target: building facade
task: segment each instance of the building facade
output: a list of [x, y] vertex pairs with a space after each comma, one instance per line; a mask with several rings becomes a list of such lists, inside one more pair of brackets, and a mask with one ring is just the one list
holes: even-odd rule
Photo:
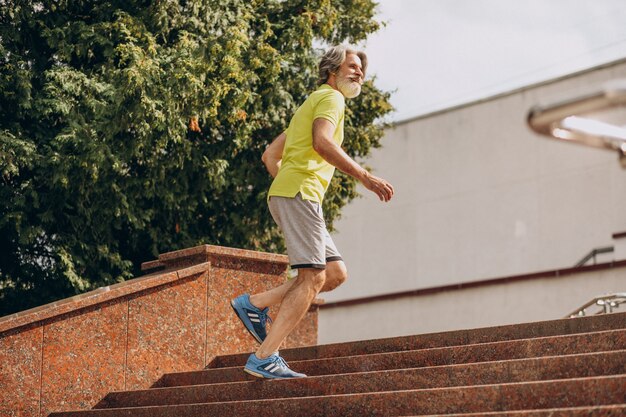
[[[398, 123], [388, 129], [381, 149], [375, 150], [367, 163], [376, 175], [382, 176], [394, 185], [396, 192], [392, 202], [383, 203], [361, 186], [362, 196], [347, 206], [336, 224], [335, 240], [348, 266], [349, 279], [341, 288], [322, 296], [328, 303], [365, 298], [360, 306], [323, 308], [319, 317], [319, 342], [323, 343], [416, 333], [472, 326], [506, 324], [527, 316], [538, 320], [562, 317], [579, 305], [603, 292], [626, 291], [626, 269], [617, 269], [603, 282], [593, 274], [587, 279], [560, 280], [558, 286], [535, 283], [524, 287], [523, 299], [533, 299], [544, 288], [571, 296], [558, 296], [559, 302], [548, 309], [541, 306], [546, 300], [525, 306], [532, 314], [513, 313], [504, 307], [485, 316], [484, 305], [502, 297], [501, 289], [486, 285], [476, 287], [472, 302], [464, 301], [462, 311], [458, 311], [459, 299], [449, 292], [447, 297], [419, 295], [419, 305], [439, 301], [437, 310], [454, 311], [467, 319], [451, 321], [441, 312], [424, 317], [415, 300], [403, 302], [367, 302], [368, 297], [451, 286], [572, 267], [594, 248], [615, 246], [613, 236], [626, 230], [626, 170], [620, 167], [616, 153], [547, 139], [532, 132], [525, 123], [528, 112], [533, 105], [550, 103], [596, 90], [607, 81], [626, 77], [626, 59], [564, 77]], [[597, 259], [599, 263], [615, 260], [616, 251]], [[366, 326], [376, 316], [384, 326]], [[415, 317], [407, 322], [393, 321], [395, 317]]]

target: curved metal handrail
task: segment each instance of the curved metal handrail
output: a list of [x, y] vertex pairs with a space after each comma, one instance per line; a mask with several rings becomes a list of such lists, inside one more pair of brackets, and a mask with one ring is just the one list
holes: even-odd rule
[[526, 120], [532, 130], [545, 136], [611, 150], [618, 152], [620, 162], [623, 168], [626, 168], [626, 127], [614, 125], [584, 117], [591, 113], [626, 105], [626, 80], [615, 80], [608, 83], [599, 91], [546, 106], [536, 106], [530, 109]]
[[587, 315], [586, 310], [590, 307], [595, 305], [603, 307], [602, 309], [594, 314], [601, 314], [612, 313], [614, 308], [619, 308], [620, 304], [626, 303], [626, 293], [615, 293], [613, 294], [608, 294], [597, 297], [591, 300], [567, 316], [566, 318], [582, 317]]

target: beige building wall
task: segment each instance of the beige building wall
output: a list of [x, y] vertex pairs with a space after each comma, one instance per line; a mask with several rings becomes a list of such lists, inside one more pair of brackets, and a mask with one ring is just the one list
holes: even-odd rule
[[[421, 296], [411, 296], [347, 306], [320, 309], [318, 344], [428, 333], [530, 322], [563, 318], [597, 296], [609, 293], [626, 292], [626, 266], [619, 268], [581, 273], [558, 278], [544, 278], [511, 282], [488, 286], [447, 291]], [[601, 310], [596, 306], [589, 309], [590, 315]], [[616, 311], [626, 311], [626, 305], [622, 304]]]
[[[548, 139], [535, 134], [525, 125], [529, 108], [598, 89], [605, 81], [626, 77], [626, 59], [542, 84], [399, 123], [387, 130], [382, 149], [375, 150], [368, 162], [376, 174], [389, 180], [396, 189], [395, 198], [389, 203], [383, 203], [361, 186], [362, 197], [345, 207], [334, 238], [348, 266], [350, 279], [340, 288], [323, 296], [328, 302], [569, 267], [595, 248], [613, 245], [612, 234], [626, 231], [626, 170], [621, 168], [614, 153]], [[320, 340], [350, 340], [342, 324], [343, 316], [322, 310], [319, 319]], [[404, 304], [392, 309], [396, 317], [409, 311], [411, 306]], [[429, 317], [434, 329], [442, 329], [446, 322]], [[499, 320], [508, 323], [507, 310], [501, 310]], [[591, 299], [599, 289], [590, 287], [587, 292]], [[378, 337], [373, 328], [365, 337]], [[349, 314], [355, 320], [356, 311]]]

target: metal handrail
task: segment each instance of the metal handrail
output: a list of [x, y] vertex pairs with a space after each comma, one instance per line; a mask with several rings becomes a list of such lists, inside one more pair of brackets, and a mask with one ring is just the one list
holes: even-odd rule
[[610, 247], [598, 248], [594, 249], [579, 261], [575, 266], [576, 267], [580, 267], [585, 265], [589, 260], [593, 258], [594, 260], [594, 266], [596, 263], [596, 256], [599, 254], [614, 252], [614, 247]]
[[618, 152], [620, 162], [623, 168], [626, 168], [626, 128], [581, 117], [597, 111], [604, 110], [626, 105], [626, 80], [615, 80], [608, 83], [599, 91], [565, 101], [546, 106], [535, 106], [528, 112], [527, 121], [530, 128], [537, 133], [553, 138], [569, 141], [591, 146], [613, 150]]
[[615, 293], [613, 294], [608, 294], [597, 297], [588, 302], [567, 316], [565, 318], [571, 318], [587, 316], [586, 310], [590, 307], [595, 305], [602, 306], [601, 310], [594, 314], [603, 314], [612, 313], [614, 308], [619, 308], [620, 304], [626, 303], [626, 293]]

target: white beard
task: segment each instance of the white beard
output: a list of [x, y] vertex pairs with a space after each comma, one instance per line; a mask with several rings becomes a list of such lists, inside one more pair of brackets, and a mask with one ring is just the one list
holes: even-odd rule
[[349, 99], [357, 97], [361, 91], [361, 85], [357, 82], [352, 81], [347, 78], [337, 79], [337, 88], [345, 97]]

